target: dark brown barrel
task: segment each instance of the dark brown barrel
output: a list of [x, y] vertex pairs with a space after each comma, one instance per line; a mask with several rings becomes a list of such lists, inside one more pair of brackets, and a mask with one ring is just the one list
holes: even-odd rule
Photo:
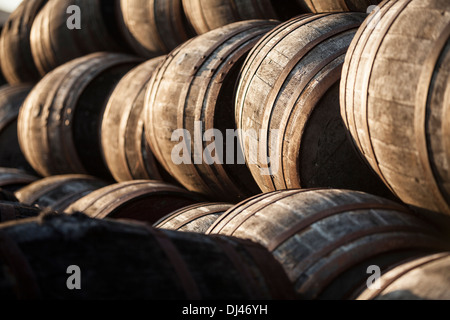
[[326, 187], [359, 190], [386, 196], [390, 195], [389, 191], [353, 149], [340, 116], [339, 95], [339, 85], [341, 70], [347, 50], [358, 28], [367, 15], [361, 13], [337, 13], [333, 14], [302, 15], [282, 24], [263, 37], [249, 54], [242, 70], [236, 96], [235, 117], [246, 160], [254, 178], [263, 192], [286, 189]]
[[120, 15], [119, 20], [122, 24], [121, 30], [127, 42], [134, 51], [141, 56], [148, 58], [154, 57], [168, 53], [179, 45], [191, 38], [195, 34], [187, 21], [182, 7], [181, 0], [120, 0], [120, 7], [119, 11]]
[[0, 167], [12, 167], [29, 171], [33, 170], [21, 151], [18, 139], [17, 126], [17, 120], [20, 108], [22, 104], [32, 88], [32, 85], [26, 84], [21, 85], [4, 85], [0, 87]]
[[405, 207], [380, 197], [356, 191], [328, 189], [314, 190], [296, 189], [266, 193], [246, 200], [229, 210], [212, 225], [206, 234], [218, 234], [248, 239], [261, 244], [271, 252], [283, 266], [298, 293], [305, 299], [348, 299], [353, 293], [355, 289], [366, 283], [368, 266], [375, 265], [379, 266], [382, 272], [391, 266], [407, 258], [449, 249], [450, 245], [436, 229], [419, 218]]
[[13, 192], [0, 188], [0, 201], [18, 202], [18, 200], [14, 194]]
[[205, 233], [212, 224], [224, 213], [234, 205], [226, 203], [199, 203], [197, 204], [193, 204], [175, 211], [162, 218], [153, 225], [156, 228], [188, 232], [192, 232]]
[[48, 0], [28, 0], [21, 2], [19, 6], [11, 13], [2, 30], [0, 41], [0, 63], [1, 69], [5, 77], [10, 84], [15, 84], [31, 82], [37, 82], [41, 76], [35, 65], [32, 54], [30, 40], [31, 29], [34, 20], [40, 10]]
[[[263, 247], [251, 242], [227, 237], [210, 237], [200, 234], [157, 230], [146, 225], [130, 222], [92, 219], [80, 214], [68, 216], [64, 215], [49, 215], [20, 222], [7, 223], [0, 226], [0, 236], [5, 249], [0, 252], [0, 298], [5, 299], [17, 299], [112, 300], [123, 299], [174, 300], [288, 300], [297, 299], [281, 266]], [[73, 284], [69, 278], [73, 270], [68, 266], [77, 266], [81, 275], [81, 290], [69, 290], [67, 284]]]
[[[115, 17], [115, 1], [103, 0], [60, 0], [56, 1], [48, 1], [38, 14], [32, 26], [31, 33], [31, 46], [33, 58], [37, 68], [42, 76], [57, 67], [73, 59], [84, 56], [91, 53], [102, 51], [115, 52], [126, 52], [128, 49], [121, 40], [118, 26]], [[73, 23], [78, 11], [80, 19], [80, 29], [69, 29], [68, 24]], [[71, 6], [76, 6], [80, 9], [73, 11]]]
[[117, 219], [122, 218], [144, 221], [152, 224], [171, 212], [188, 205], [205, 201], [201, 197], [177, 186], [159, 181], [139, 180], [124, 182], [113, 184], [95, 191], [75, 202], [65, 210], [69, 214], [77, 211], [85, 213], [91, 217], [100, 219], [107, 218], [113, 218]]
[[13, 168], [0, 168], [0, 188], [13, 192], [39, 179], [38, 177], [32, 174], [22, 170]]
[[[189, 190], [209, 196], [214, 201], [234, 201], [259, 191], [244, 162], [239, 160], [235, 139], [227, 139], [227, 130], [235, 131], [235, 123], [233, 118], [234, 106], [234, 89], [239, 71], [248, 52], [263, 35], [276, 26], [277, 22], [269, 20], [254, 20], [234, 23], [199, 36], [179, 47], [166, 58], [152, 78], [147, 92], [145, 116], [146, 137], [155, 156], [168, 172]], [[214, 129], [218, 130], [223, 139], [214, 131], [214, 137], [208, 136], [204, 133], [212, 133]], [[229, 149], [234, 152], [234, 157], [230, 154]]]
[[449, 289], [450, 285], [450, 252], [445, 252], [418, 258], [402, 264], [383, 274], [379, 280], [379, 288], [366, 288], [356, 299], [361, 300], [450, 300], [450, 293]]
[[400, 0], [383, 2], [379, 13], [370, 15], [360, 29], [351, 46], [344, 65], [341, 87], [341, 108], [342, 116], [355, 145], [367, 161], [383, 180], [402, 201], [417, 209], [450, 214], [450, 152], [448, 147], [449, 128], [448, 124], [450, 88], [448, 77], [450, 70], [450, 7], [447, 1]]
[[214, 29], [239, 21], [257, 19], [278, 19], [283, 20], [294, 16], [301, 13], [300, 7], [295, 1], [289, 0], [242, 0], [238, 1], [232, 0], [182, 0], [183, 4], [184, 10], [189, 21], [198, 34], [202, 34]]
[[95, 53], [84, 57], [76, 59], [59, 67], [44, 77], [33, 89], [22, 106], [18, 122], [19, 143], [25, 156], [34, 169], [43, 176], [63, 174], [87, 174], [113, 180], [102, 157], [100, 131], [102, 115], [112, 89], [126, 73], [139, 63], [140, 59], [129, 55], [110, 53]]
[[38, 180], [16, 191], [15, 194], [21, 203], [31, 205], [35, 205], [43, 209], [46, 208], [58, 212], [62, 212], [70, 205], [93, 191], [106, 186], [106, 183], [94, 177], [83, 175], [62, 175], [58, 176], [53, 176]]
[[101, 131], [101, 137], [103, 154], [107, 165], [112, 175], [117, 182], [139, 179], [161, 180], [160, 170], [156, 161], [145, 138], [143, 112], [145, 97], [145, 93], [150, 79], [154, 71], [163, 60], [163, 57], [158, 57], [147, 61], [136, 67], [126, 74], [116, 86], [109, 99], [103, 117]]
[[377, 5], [383, 1], [381, 0], [296, 0], [300, 7], [306, 12], [320, 13], [329, 12], [340, 12], [344, 11], [361, 12], [367, 12], [368, 8], [373, 5]]
[[36, 217], [43, 212], [39, 208], [16, 202], [12, 201], [0, 201], [0, 223], [4, 223], [4, 222]]

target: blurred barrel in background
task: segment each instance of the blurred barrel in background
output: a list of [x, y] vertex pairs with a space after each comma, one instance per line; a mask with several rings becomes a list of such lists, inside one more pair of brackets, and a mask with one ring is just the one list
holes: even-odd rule
[[[121, 299], [182, 300], [212, 300], [288, 300], [296, 297], [283, 270], [279, 264], [263, 247], [251, 242], [223, 237], [210, 237], [199, 234], [157, 230], [144, 225], [131, 222], [89, 219], [85, 216], [79, 214], [71, 216], [59, 215], [50, 215], [21, 222], [0, 225], [0, 235], [2, 242], [10, 244], [10, 251], [2, 251], [3, 259], [8, 252], [21, 252], [0, 262], [0, 297], [4, 299], [104, 299], [111, 300]], [[81, 290], [68, 290], [68, 266], [79, 266], [82, 275], [80, 284]], [[21, 268], [16, 267], [20, 263]]]
[[18, 169], [14, 168], [4, 168], [0, 167], [0, 188], [13, 192], [39, 179], [40, 178], [23, 170]]
[[142, 60], [129, 55], [110, 53], [95, 53], [90, 55], [76, 59], [59, 67], [44, 77], [33, 89], [22, 106], [18, 122], [18, 131], [20, 145], [28, 161], [37, 172], [43, 176], [62, 174], [88, 174], [112, 180], [109, 170], [104, 162], [101, 147], [100, 131], [102, 115], [111, 91], [124, 75]]
[[36, 217], [42, 213], [41, 209], [21, 203], [9, 200], [10, 201], [6, 201], [2, 200], [0, 203], [0, 224], [5, 222], [23, 219], [29, 218]]
[[[37, 68], [42, 76], [57, 67], [69, 61], [82, 56], [99, 51], [122, 52], [130, 52], [121, 36], [115, 13], [115, 5], [116, 1], [94, 0], [59, 0], [57, 1], [48, 1], [38, 14], [32, 26], [31, 33], [31, 46], [33, 58]], [[68, 26], [68, 22], [75, 23], [78, 14], [80, 22], [80, 28], [73, 28]], [[77, 6], [79, 10], [75, 9], [71, 6]], [[72, 14], [74, 19], [69, 19]]]
[[25, 170], [30, 172], [34, 171], [26, 159], [20, 147], [18, 139], [17, 125], [19, 112], [22, 105], [27, 96], [32, 89], [32, 85], [28, 84], [23, 84], [19, 85], [4, 85], [0, 87], [0, 167], [12, 167]]
[[70, 205], [79, 199], [87, 195], [93, 191], [108, 185], [106, 183], [94, 177], [83, 175], [58, 175], [41, 179], [30, 184], [16, 191], [15, 194], [20, 202], [29, 205], [34, 205], [44, 209], [49, 209], [58, 212], [62, 212]]
[[0, 41], [0, 64], [2, 72], [9, 83], [14, 84], [33, 82], [37, 82], [41, 76], [34, 62], [31, 49], [30, 37], [32, 25], [36, 16], [42, 8], [47, 2], [47, 0], [27, 0], [21, 2], [19, 6], [11, 13], [2, 31]]
[[182, 6], [181, 0], [119, 0], [120, 7], [118, 11], [120, 28], [129, 46], [139, 55], [146, 58], [150, 58], [166, 54], [196, 34], [195, 33], [186, 19]]
[[182, 188], [160, 181], [136, 180], [109, 185], [95, 191], [75, 202], [65, 210], [69, 214], [77, 211], [85, 213], [91, 217], [99, 219], [108, 218], [124, 218], [147, 222], [152, 224], [171, 212], [188, 205], [205, 201], [199, 195], [189, 192]]
[[383, 1], [381, 0], [296, 0], [300, 7], [306, 12], [320, 13], [327, 12], [340, 12], [344, 11], [361, 12], [366, 12], [369, 7], [373, 5], [377, 5]]

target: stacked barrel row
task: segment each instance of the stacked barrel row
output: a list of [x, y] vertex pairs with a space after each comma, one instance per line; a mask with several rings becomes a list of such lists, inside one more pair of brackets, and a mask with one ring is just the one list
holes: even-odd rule
[[[25, 163], [19, 166], [40, 177], [26, 186], [19, 180], [28, 174], [8, 171], [7, 176], [18, 175], [3, 196], [2, 221], [38, 215], [43, 207], [52, 212], [35, 219], [7, 223], [1, 226], [2, 239], [21, 252], [21, 261], [32, 276], [30, 280], [14, 268], [17, 262], [7, 257], [2, 259], [18, 285], [5, 281], [2, 296], [93, 298], [99, 297], [198, 298], [328, 299], [413, 298], [447, 299], [449, 240], [445, 193], [435, 192], [445, 190], [446, 147], [445, 72], [450, 7], [443, 1], [385, 1], [369, 16], [359, 12], [380, 1], [193, 1], [128, 1], [68, 1], [63, 5], [52, 2], [25, 1], [15, 13], [20, 17], [29, 13], [30, 19], [13, 18], [16, 23], [30, 23], [29, 28], [18, 27], [28, 45], [11, 46], [2, 33], [1, 50], [21, 48], [25, 55], [11, 54], [16, 59], [29, 62], [38, 71], [31, 79], [11, 81], [7, 91], [31, 81], [25, 95], [5, 98], [13, 102], [18, 136], [7, 139]], [[423, 165], [424, 153], [405, 150], [409, 130], [387, 125], [407, 104], [402, 99], [416, 94], [424, 104], [412, 104], [422, 116], [410, 126], [425, 122], [413, 138], [424, 145], [430, 169]], [[411, 54], [407, 45], [411, 24], [420, 29], [418, 21], [424, 23], [416, 44], [431, 50], [424, 72], [420, 70], [426, 55], [418, 57], [416, 78], [405, 77], [398, 54], [406, 60]], [[74, 259], [92, 272], [84, 284], [93, 283], [92, 289], [79, 295], [67, 291], [65, 264]], [[82, 21], [98, 17], [94, 29], [65, 27], [69, 4], [80, 6]], [[403, 160], [417, 154], [417, 167], [429, 173], [412, 178], [422, 189], [398, 181], [410, 180], [416, 171], [407, 172], [386, 149]], [[368, 270], [375, 265], [382, 270], [381, 289], [367, 289]], [[124, 280], [105, 294], [107, 280], [101, 268]], [[441, 18], [433, 30], [425, 16], [414, 20], [418, 11], [426, 11], [430, 18]], [[419, 84], [399, 92], [393, 88], [417, 78]], [[59, 253], [57, 261], [49, 259], [44, 245]], [[415, 286], [407, 279], [415, 274], [423, 275]], [[117, 220], [123, 218], [144, 222], [154, 227]], [[47, 21], [58, 21], [62, 28], [50, 28]], [[433, 275], [426, 278], [420, 270], [429, 270]], [[18, 167], [17, 160], [2, 165]], [[426, 192], [439, 196], [434, 201]], [[399, 117], [406, 122], [414, 116]], [[390, 75], [398, 67], [400, 74]]]

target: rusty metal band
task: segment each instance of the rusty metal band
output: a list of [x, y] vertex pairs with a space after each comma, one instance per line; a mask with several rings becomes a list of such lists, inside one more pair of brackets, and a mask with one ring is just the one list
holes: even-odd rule
[[[415, 242], [412, 240], [417, 238], [417, 234], [405, 236], [395, 235], [391, 237], [387, 236], [383, 239], [377, 241], [377, 246], [374, 246], [373, 243], [367, 243], [359, 247], [357, 252], [354, 250], [349, 252], [345, 252], [341, 255], [315, 272], [315, 276], [310, 277], [303, 286], [303, 290], [313, 290], [312, 295], [308, 298], [316, 299], [329, 284], [343, 273], [347, 271], [357, 264], [362, 262], [368, 258], [366, 257], [372, 257], [381, 253], [395, 250], [412, 248], [416, 249], [421, 248], [436, 250], [436, 248], [441, 248], [444, 250], [448, 250], [448, 244], [443, 246], [443, 242], [434, 238], [427, 237], [427, 241]], [[316, 276], [324, 273], [328, 274], [323, 278], [319, 278]], [[329, 272], [330, 266], [338, 266], [338, 267]], [[344, 263], [345, 261], [353, 263], [351, 265]], [[321, 287], [317, 288], [317, 283], [321, 283]], [[393, 233], [398, 230], [394, 230], [390, 232]]]
[[[298, 85], [298, 93], [291, 98], [285, 108], [286, 112], [282, 117], [287, 120], [280, 123], [280, 128], [283, 133], [281, 137], [283, 137], [279, 146], [278, 154], [282, 156], [282, 154], [286, 139], [284, 139], [291, 118], [294, 113], [296, 104], [303, 94], [305, 90], [320, 71], [333, 61], [346, 53], [347, 48], [342, 48], [342, 49], [333, 54], [329, 57], [321, 61], [317, 67], [308, 75], [308, 77]], [[329, 89], [333, 85], [338, 81], [341, 75], [342, 64], [330, 71], [328, 75], [320, 82], [315, 86], [314, 91], [315, 93], [314, 98], [309, 98], [301, 112], [300, 117], [302, 121], [301, 126], [296, 126], [299, 132], [303, 134], [305, 126], [315, 106]], [[280, 162], [281, 168], [281, 177], [285, 188], [287, 188], [286, 184], [283, 158]], [[301, 176], [299, 176], [299, 183], [302, 188]], [[300, 138], [299, 150], [301, 150], [301, 140]], [[270, 141], [269, 136], [267, 142]]]
[[0, 222], [3, 222], [16, 220], [16, 209], [14, 205], [7, 203], [4, 203], [0, 204]]
[[[274, 108], [277, 99], [280, 94], [282, 88], [295, 67], [299, 64], [301, 60], [315, 48], [324, 42], [339, 34], [343, 33], [352, 29], [357, 29], [360, 25], [360, 23], [355, 23], [338, 27], [327, 33], [323, 34], [314, 40], [309, 42], [303, 47], [292, 57], [279, 75], [266, 100], [264, 107], [269, 107], [269, 112], [265, 111], [263, 117], [266, 118], [266, 114], [267, 112], [267, 121], [263, 120], [262, 128], [266, 130], [265, 140], [261, 142], [265, 149], [265, 154], [268, 158], [267, 141], [268, 141], [270, 132], [269, 128], [264, 128], [265, 122], [268, 127], [273, 116]], [[343, 53], [339, 53], [339, 55], [334, 54], [335, 57], [330, 61], [330, 57], [321, 62], [322, 68]], [[266, 182], [270, 182], [275, 189], [275, 183], [273, 175], [271, 175], [266, 179]], [[315, 76], [310, 74], [310, 78]]]
[[311, 226], [311, 225], [329, 217], [339, 214], [347, 212], [365, 210], [370, 210], [374, 209], [383, 210], [396, 211], [405, 213], [409, 213], [408, 209], [399, 205], [384, 204], [376, 202], [372, 203], [369, 202], [365, 203], [355, 203], [342, 205], [330, 208], [324, 210], [310, 215], [311, 216], [306, 217], [290, 228], [286, 230], [270, 241], [267, 247], [270, 252], [272, 252], [278, 248], [282, 244], [288, 240], [296, 234], [302, 231]]
[[[417, 269], [423, 266], [436, 261], [450, 256], [450, 253], [441, 253], [425, 257], [419, 258], [413, 261], [406, 262], [405, 264], [398, 265], [389, 271], [385, 272], [385, 274], [390, 273], [389, 278], [385, 279], [382, 276], [382, 282], [379, 288], [375, 288], [369, 291], [371, 293], [366, 295], [365, 300], [371, 300], [379, 295], [385, 290], [393, 283], [406, 274], [415, 269]], [[395, 276], [391, 274], [395, 271]]]
[[242, 215], [238, 217], [242, 219], [235, 224], [231, 230], [226, 233], [230, 235], [233, 235], [239, 227], [243, 225], [246, 221], [259, 212], [263, 209], [277, 202], [289, 197], [303, 193], [319, 190], [323, 190], [321, 187], [316, 189], [300, 189], [286, 190], [283, 192], [274, 196], [267, 202], [261, 202], [260, 204], [253, 206], [251, 211], [249, 215], [244, 216]]
[[[225, 226], [235, 217], [252, 205], [253, 205], [256, 200], [260, 201], [275, 194], [281, 193], [281, 191], [275, 191], [262, 194], [258, 194], [251, 197], [247, 198], [236, 205], [216, 220], [211, 226], [205, 233], [207, 235], [214, 231], [216, 234], [220, 233]], [[218, 231], [213, 229], [218, 228]], [[219, 225], [223, 225], [220, 227], [219, 229]]]
[[370, 81], [374, 67], [376, 58], [381, 47], [381, 45], [393, 24], [407, 6], [412, 0], [405, 0], [403, 4], [393, 14], [393, 16], [390, 21], [388, 21], [384, 27], [380, 32], [380, 36], [373, 41], [373, 47], [376, 49], [371, 51], [368, 59], [369, 63], [369, 72], [365, 73], [362, 82], [362, 90], [364, 97], [362, 100], [361, 111], [363, 119], [363, 128], [362, 128], [366, 135], [368, 143], [367, 145], [369, 154], [369, 158], [373, 159], [374, 165], [371, 165], [375, 171], [389, 189], [395, 194], [394, 190], [385, 177], [382, 172], [378, 162], [372, 142], [371, 137], [369, 126], [368, 104], [369, 86]]
[[169, 237], [163, 232], [157, 229], [149, 227], [148, 229], [152, 233], [164, 252], [171, 263], [180, 281], [186, 295], [187, 299], [197, 300], [201, 299], [201, 294], [196, 282], [186, 263], [178, 250]]
[[[244, 244], [243, 248], [249, 253], [262, 275], [269, 291], [273, 299], [282, 299], [291, 297], [295, 294], [287, 292], [287, 290], [293, 290], [291, 285], [283, 268], [279, 263], [274, 256], [269, 253], [264, 247], [257, 243], [244, 239], [239, 240]], [[285, 275], [285, 277], [280, 277], [281, 273]]]
[[441, 212], [450, 213], [450, 203], [445, 199], [435, 176], [428, 150], [427, 134], [426, 130], [427, 126], [427, 110], [429, 105], [430, 91], [437, 65], [442, 53], [450, 38], [450, 23], [448, 23], [437, 39], [427, 58], [424, 62], [417, 89], [414, 118], [415, 119], [414, 128], [415, 137], [420, 161], [422, 165], [423, 173], [428, 183], [429, 188], [434, 197], [434, 201]]
[[[348, 129], [353, 132], [357, 133], [355, 126], [354, 103], [354, 95], [352, 95], [352, 104], [346, 102], [347, 98], [346, 90], [349, 79], [349, 69], [352, 64], [355, 57], [355, 53], [356, 49], [360, 46], [365, 47], [369, 38], [371, 38], [367, 36], [361, 46], [360, 40], [367, 30], [368, 25], [372, 22], [373, 18], [369, 17], [364, 20], [359, 29], [358, 29], [346, 55], [346, 63], [344, 63], [342, 74], [343, 75], [341, 83], [341, 87], [344, 92], [343, 98], [340, 102], [344, 109], [345, 107], [345, 116], [342, 117], [345, 124]], [[381, 16], [382, 9], [386, 9], [383, 14], [380, 19], [385, 15], [394, 4], [394, 1], [383, 1], [379, 6], [381, 7], [379, 13]], [[355, 148], [358, 154], [363, 150], [358, 134], [353, 134], [355, 141], [353, 144], [356, 144]], [[352, 107], [351, 117], [349, 119], [348, 115], [349, 113], [347, 109], [350, 104]], [[357, 63], [358, 67], [360, 63], [360, 58]], [[349, 121], [352, 120], [352, 123]]]
[[247, 264], [242, 260], [241, 256], [232, 245], [228, 242], [229, 240], [224, 239], [220, 236], [212, 236], [216, 243], [222, 250], [228, 258], [234, 267], [238, 274], [243, 279], [239, 281], [239, 285], [243, 291], [247, 292], [249, 299], [255, 299], [260, 293], [260, 289], [251, 273]]
[[41, 298], [41, 293], [34, 273], [27, 259], [15, 241], [8, 236], [6, 232], [0, 230], [0, 258], [8, 268], [10, 273], [13, 275], [15, 281], [14, 288], [18, 299], [24, 300], [39, 299]]

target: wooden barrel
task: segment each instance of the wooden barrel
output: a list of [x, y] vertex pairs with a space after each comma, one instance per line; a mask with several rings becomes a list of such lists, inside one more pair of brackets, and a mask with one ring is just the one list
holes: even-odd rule
[[161, 169], [153, 155], [145, 138], [143, 113], [145, 94], [150, 79], [157, 66], [163, 61], [164, 57], [158, 57], [147, 61], [136, 67], [126, 74], [116, 86], [109, 99], [103, 117], [101, 131], [101, 138], [103, 154], [110, 172], [117, 182], [132, 180], [137, 179], [161, 180], [160, 173]]
[[389, 191], [353, 149], [340, 116], [339, 95], [339, 83], [342, 65], [349, 45], [366, 15], [362, 13], [336, 13], [332, 14], [302, 15], [282, 24], [263, 37], [250, 53], [242, 69], [236, 96], [235, 117], [247, 164], [254, 178], [263, 192], [286, 189], [325, 187], [360, 190], [384, 196], [390, 196]]
[[[17, 298], [21, 299], [108, 300], [124, 299], [175, 300], [290, 300], [297, 299], [281, 266], [264, 248], [252, 242], [224, 237], [210, 237], [199, 234], [157, 230], [146, 225], [123, 221], [97, 220], [79, 214], [70, 216], [62, 215], [51, 215], [0, 225], [1, 243], [8, 243], [8, 250], [2, 250], [0, 254], [1, 259], [0, 286], [0, 295], [5, 299]], [[67, 284], [73, 284], [68, 266], [76, 266], [81, 273], [79, 290], [68, 290]]]
[[18, 202], [18, 200], [14, 194], [13, 192], [0, 188], [0, 201]]
[[238, 1], [230, 0], [182, 0], [183, 4], [184, 10], [189, 21], [198, 34], [202, 34], [214, 29], [239, 21], [257, 19], [279, 19], [283, 20], [294, 16], [301, 13], [300, 6], [295, 1], [289, 0], [242, 0]]
[[205, 201], [201, 197], [182, 188], [166, 183], [159, 181], [137, 180], [109, 185], [95, 191], [73, 203], [64, 211], [67, 213], [72, 213], [77, 211], [85, 213], [91, 217], [99, 219], [108, 218], [113, 218], [117, 219], [122, 218], [144, 221], [153, 224], [162, 217], [178, 209], [188, 205]]
[[0, 87], [0, 167], [12, 167], [29, 171], [33, 170], [20, 149], [17, 130], [17, 121], [20, 108], [22, 104], [32, 88], [32, 85], [26, 84], [20, 85], [4, 85]]
[[357, 148], [376, 172], [401, 200], [417, 209], [450, 214], [450, 149], [446, 148], [449, 136], [448, 119], [450, 108], [449, 100], [450, 88], [448, 77], [450, 70], [450, 7], [446, 1], [399, 0], [384, 2], [378, 15], [370, 15], [363, 25], [352, 43], [344, 65], [341, 87], [341, 104], [342, 116]]
[[[60, 0], [56, 1], [48, 1], [38, 14], [31, 28], [31, 47], [33, 58], [37, 68], [42, 76], [57, 67], [71, 60], [92, 53], [101, 51], [116, 52], [128, 52], [129, 50], [120, 36], [119, 28], [115, 16], [115, 1], [93, 0]], [[79, 14], [80, 25], [78, 30], [74, 25]], [[80, 9], [73, 9], [75, 5]]]
[[46, 208], [58, 212], [63, 212], [66, 208], [79, 199], [87, 195], [93, 191], [106, 186], [107, 184], [99, 179], [85, 175], [61, 175], [44, 178], [34, 182], [16, 191], [15, 194], [21, 203], [29, 205], [35, 205], [43, 209]]
[[23, 170], [12, 168], [4, 168], [0, 167], [0, 188], [13, 192], [39, 179], [38, 177], [27, 172]]
[[32, 54], [30, 41], [30, 37], [32, 25], [35, 18], [43, 6], [46, 4], [47, 0], [28, 0], [22, 2], [10, 15], [2, 31], [0, 41], [0, 64], [2, 72], [7, 80], [9, 84], [15, 84], [31, 82], [37, 82], [41, 76], [35, 65]]
[[129, 55], [110, 53], [95, 53], [84, 57], [76, 59], [59, 67], [44, 77], [33, 89], [25, 101], [19, 114], [18, 127], [19, 142], [23, 152], [29, 162], [36, 171], [43, 176], [63, 174], [87, 174], [113, 180], [103, 159], [101, 148], [100, 130], [102, 115], [112, 89], [126, 73], [139, 63], [140, 59]]
[[218, 234], [248, 239], [261, 244], [271, 252], [283, 266], [298, 293], [305, 299], [346, 299], [353, 294], [354, 290], [366, 282], [368, 277], [367, 268], [371, 265], [378, 265], [382, 272], [392, 265], [409, 257], [448, 249], [450, 245], [434, 227], [420, 219], [405, 207], [386, 199], [365, 193], [347, 190], [325, 189], [314, 190], [302, 189], [277, 191], [259, 195], [242, 202], [217, 219], [205, 234]]
[[325, 0], [296, 0], [300, 7], [306, 12], [318, 13], [331, 12], [340, 12], [344, 11], [361, 12], [366, 12], [369, 7], [373, 5], [378, 5], [382, 0]]
[[169, 214], [162, 218], [153, 225], [156, 228], [180, 231], [189, 232], [205, 233], [216, 220], [229, 209], [234, 205], [226, 203], [199, 203], [184, 207]]
[[357, 298], [357, 300], [450, 300], [450, 275], [449, 271], [450, 267], [450, 252], [444, 252], [415, 259], [404, 263], [383, 274], [379, 280], [379, 288], [366, 288]]
[[[227, 130], [236, 130], [233, 117], [234, 103], [234, 89], [239, 70], [248, 52], [259, 39], [278, 23], [267, 20], [254, 20], [235, 23], [212, 31], [197, 37], [174, 50], [160, 66], [150, 82], [146, 98], [145, 117], [146, 137], [155, 156], [168, 172], [189, 190], [207, 195], [214, 201], [233, 201], [259, 192], [245, 164], [236, 160], [237, 146], [234, 139], [227, 139]], [[214, 138], [207, 135], [214, 131]], [[216, 135], [218, 130], [223, 139]]]
[[20, 203], [13, 201], [0, 201], [0, 224], [3, 224], [4, 222], [36, 217], [43, 212], [39, 208], [30, 206]]
[[179, 45], [191, 38], [195, 33], [186, 18], [182, 7], [181, 0], [120, 0], [119, 16], [119, 20], [121, 24], [121, 30], [129, 46], [138, 54], [143, 57], [149, 58], [168, 53]]

